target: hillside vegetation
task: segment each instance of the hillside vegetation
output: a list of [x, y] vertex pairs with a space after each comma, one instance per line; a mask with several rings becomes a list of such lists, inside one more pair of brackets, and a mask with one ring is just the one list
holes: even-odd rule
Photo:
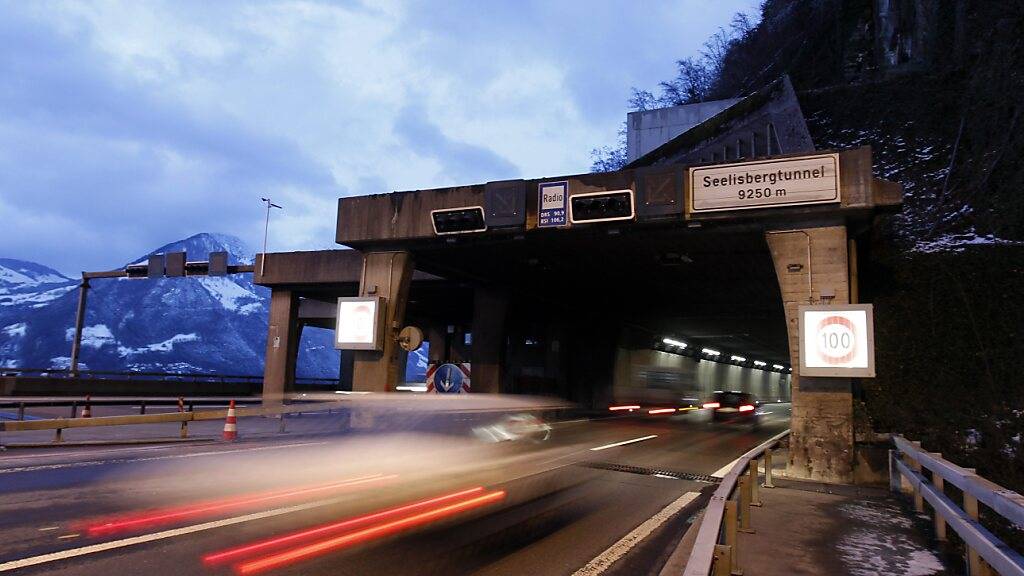
[[[1024, 192], [1024, 47], [1024, 3], [958, 0], [875, 2], [871, 0], [766, 0], [757, 25], [741, 15], [710, 39], [699, 56], [678, 61], [678, 77], [663, 82], [656, 91], [635, 90], [629, 104], [634, 110], [744, 95], [786, 73], [791, 77], [817, 148], [873, 147], [876, 174], [904, 185], [904, 207], [899, 214], [879, 218], [860, 255], [862, 299], [875, 303], [879, 378], [861, 380], [856, 387], [860, 423], [881, 432], [899, 432], [1003, 485], [1024, 493], [1024, 368]], [[595, 169], [615, 161], [614, 149], [595, 150]], [[881, 26], [876, 4], [893, 6], [887, 31]]]

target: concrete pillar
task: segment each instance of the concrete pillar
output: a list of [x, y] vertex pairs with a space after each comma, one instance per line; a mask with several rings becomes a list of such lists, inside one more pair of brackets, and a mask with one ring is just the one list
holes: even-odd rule
[[393, 391], [405, 366], [399, 366], [399, 346], [396, 340], [403, 323], [413, 268], [411, 255], [407, 252], [371, 252], [364, 255], [364, 265], [359, 292], [359, 296], [380, 296], [385, 298], [383, 351], [358, 351], [354, 352], [353, 390], [360, 391], [383, 392]]
[[472, 325], [471, 364], [472, 392], [499, 393], [503, 390], [501, 380], [505, 341], [505, 328], [508, 297], [504, 292], [486, 288], [477, 288], [474, 293], [474, 307]]
[[798, 305], [830, 303], [838, 305], [850, 303], [847, 230], [844, 225], [768, 232], [766, 236], [773, 260], [784, 304], [789, 340], [790, 360], [793, 370], [791, 377], [792, 413], [788, 473], [795, 477], [838, 483], [852, 482], [854, 453], [853, 408], [850, 378], [800, 377], [799, 372], [799, 328]]
[[294, 387], [295, 370], [300, 334], [298, 322], [298, 314], [299, 298], [293, 291], [274, 289], [271, 294], [271, 302], [266, 349], [263, 388], [263, 405], [280, 404], [285, 393]]
[[340, 351], [339, 366], [339, 390], [352, 391], [353, 378], [354, 356], [353, 351], [347, 350]]

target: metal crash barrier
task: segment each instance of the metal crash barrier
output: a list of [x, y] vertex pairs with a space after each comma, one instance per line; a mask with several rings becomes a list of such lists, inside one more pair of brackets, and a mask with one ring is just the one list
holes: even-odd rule
[[[147, 414], [116, 416], [105, 416], [85, 418], [60, 418], [33, 420], [5, 421], [0, 423], [0, 431], [5, 432], [48, 430], [54, 430], [54, 442], [60, 443], [63, 439], [63, 430], [71, 428], [82, 428], [181, 422], [180, 437], [186, 438], [188, 422], [207, 420], [224, 420], [228, 414], [228, 409], [217, 409], [193, 411], [181, 411], [159, 414]], [[329, 411], [347, 406], [347, 401], [305, 403], [263, 407], [241, 407], [234, 410], [237, 417], [254, 416], [281, 416], [288, 414]], [[284, 420], [282, 416], [280, 430], [284, 432]]]
[[744, 454], [736, 462], [724, 477], [708, 503], [684, 572], [684, 576], [724, 576], [740, 573], [737, 561], [738, 532], [754, 533], [751, 524], [751, 507], [760, 507], [758, 465], [759, 459], [763, 456], [765, 472], [764, 488], [773, 488], [772, 477], [772, 451], [791, 431], [786, 430]]
[[[890, 453], [890, 489], [895, 492], [905, 491], [912, 494], [915, 511], [924, 513], [924, 501], [928, 502], [932, 509], [936, 540], [943, 541], [947, 540], [947, 525], [964, 541], [967, 553], [967, 563], [970, 576], [989, 575], [997, 573], [1003, 576], [1024, 576], [1024, 557], [1009, 547], [979, 523], [979, 502], [1017, 526], [1024, 526], [1024, 497], [978, 476], [973, 469], [960, 467], [942, 458], [940, 454], [923, 451], [919, 442], [909, 441], [899, 435], [893, 438], [895, 447]], [[962, 492], [962, 507], [953, 502], [945, 493], [945, 485], [948, 481]], [[925, 477], [924, 470], [930, 473], [931, 481]]]

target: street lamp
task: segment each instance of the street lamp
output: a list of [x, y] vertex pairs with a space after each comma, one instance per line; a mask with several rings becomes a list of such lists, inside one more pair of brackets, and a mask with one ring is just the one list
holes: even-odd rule
[[260, 273], [261, 278], [263, 277], [265, 268], [269, 222], [270, 212], [272, 208], [283, 209], [282, 206], [272, 203], [271, 199], [264, 197], [260, 200], [265, 203], [267, 208], [265, 225], [265, 229], [261, 262]]

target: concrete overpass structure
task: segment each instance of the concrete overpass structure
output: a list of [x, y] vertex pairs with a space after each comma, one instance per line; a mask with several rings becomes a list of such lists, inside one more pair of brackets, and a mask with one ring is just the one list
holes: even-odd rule
[[[902, 202], [900, 186], [873, 177], [870, 149], [815, 151], [791, 86], [783, 78], [657, 147], [619, 171], [496, 182], [339, 199], [335, 242], [355, 250], [266, 254], [256, 265], [255, 281], [272, 289], [264, 390], [265, 400], [277, 401], [293, 383], [298, 341], [302, 325], [333, 327], [338, 296], [381, 296], [385, 305], [383, 350], [344, 352], [341, 370], [356, 391], [392, 392], [405, 366], [396, 335], [404, 325], [419, 325], [429, 337], [431, 361], [471, 361], [473, 393], [502, 392], [556, 394], [585, 405], [607, 407], [616, 388], [635, 386], [637, 378], [650, 378], [643, 386], [656, 387], [659, 378], [693, 379], [711, 361], [765, 374], [761, 381], [744, 376], [734, 380], [760, 396], [792, 394], [791, 475], [829, 481], [851, 481], [855, 462], [851, 379], [800, 376], [798, 305], [857, 303], [857, 246], [878, 212], [891, 210]], [[686, 348], [665, 344], [665, 339], [686, 342]]]

